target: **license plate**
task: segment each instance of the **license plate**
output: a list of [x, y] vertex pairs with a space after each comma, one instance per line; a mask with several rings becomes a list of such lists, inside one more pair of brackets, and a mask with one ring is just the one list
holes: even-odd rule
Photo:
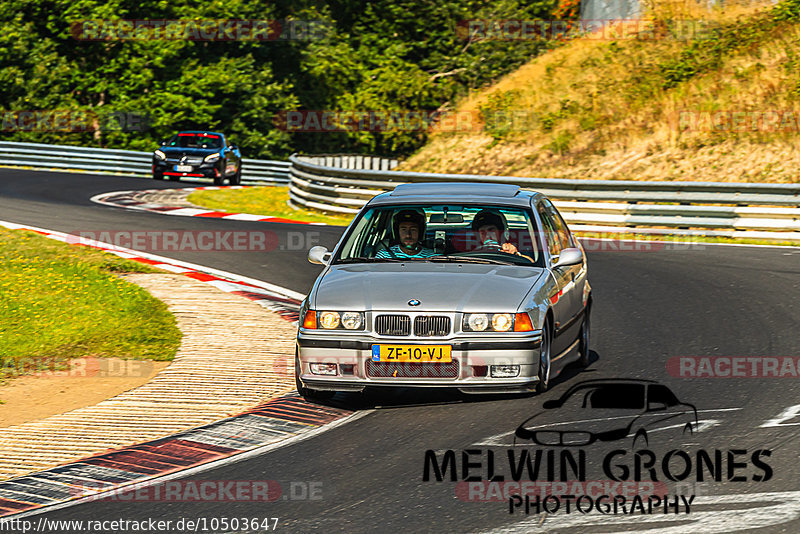
[[190, 165], [176, 165], [175, 167], [175, 171], [178, 172], [191, 172], [194, 168]]
[[448, 363], [452, 361], [451, 354], [451, 346], [447, 345], [372, 345], [372, 361], [379, 362], [421, 362]]

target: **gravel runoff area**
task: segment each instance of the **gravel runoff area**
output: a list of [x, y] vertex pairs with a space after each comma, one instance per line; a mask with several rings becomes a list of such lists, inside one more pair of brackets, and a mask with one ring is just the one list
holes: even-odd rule
[[172, 363], [146, 384], [96, 404], [36, 421], [0, 429], [0, 479], [7, 479], [80, 459], [97, 453], [163, 437], [236, 414], [294, 389], [293, 366], [294, 362], [295, 328], [291, 323], [246, 298], [224, 292], [207, 284], [176, 274], [128, 274], [125, 278], [147, 289], [152, 295], [166, 303], [183, 335], [182, 344]]

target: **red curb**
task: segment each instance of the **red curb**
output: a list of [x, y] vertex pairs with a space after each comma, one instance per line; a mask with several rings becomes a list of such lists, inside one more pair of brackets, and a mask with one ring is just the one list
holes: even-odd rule
[[[134, 200], [134, 195], [142, 193], [163, 192], [162, 189], [147, 190], [119, 191], [102, 194], [92, 198], [94, 202], [117, 207], [164, 214], [170, 214], [174, 211], [184, 209], [206, 209], [204, 208], [186, 208], [162, 205], [148, 201]], [[193, 214], [178, 214], [179, 216], [213, 218], [221, 218], [225, 219], [237, 216], [260, 217], [257, 219], [249, 219], [249, 222], [265, 222], [285, 224], [326, 225], [325, 223], [317, 223], [295, 220], [287, 218], [264, 215], [209, 210], [205, 213]], [[234, 187], [240, 189], [253, 186], [205, 186], [192, 188], [180, 188], [185, 191], [196, 191], [230, 189]]]

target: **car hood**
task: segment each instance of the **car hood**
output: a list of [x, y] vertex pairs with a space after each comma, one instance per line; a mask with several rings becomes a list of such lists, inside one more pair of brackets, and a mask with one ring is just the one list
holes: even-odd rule
[[211, 154], [220, 152], [221, 148], [196, 148], [174, 147], [167, 147], [163, 146], [158, 149], [171, 158], [186, 156], [190, 156], [203, 157]]
[[[515, 312], [531, 288], [544, 272], [542, 268], [479, 264], [435, 263], [410, 261], [405, 263], [384, 263], [341, 265], [332, 266], [320, 281], [316, 289], [312, 305], [317, 309], [352, 310], [356, 311], [373, 310], [393, 310], [423, 312], [431, 311], [496, 312]], [[412, 307], [407, 303], [413, 299], [421, 301], [418, 306]]]

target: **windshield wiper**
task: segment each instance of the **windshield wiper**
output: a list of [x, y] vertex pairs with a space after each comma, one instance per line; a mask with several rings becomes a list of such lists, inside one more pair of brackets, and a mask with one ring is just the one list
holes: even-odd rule
[[484, 258], [469, 256], [435, 256], [426, 258], [427, 261], [438, 262], [451, 262], [472, 263], [491, 264], [510, 265], [514, 266], [519, 264], [515, 262]]

